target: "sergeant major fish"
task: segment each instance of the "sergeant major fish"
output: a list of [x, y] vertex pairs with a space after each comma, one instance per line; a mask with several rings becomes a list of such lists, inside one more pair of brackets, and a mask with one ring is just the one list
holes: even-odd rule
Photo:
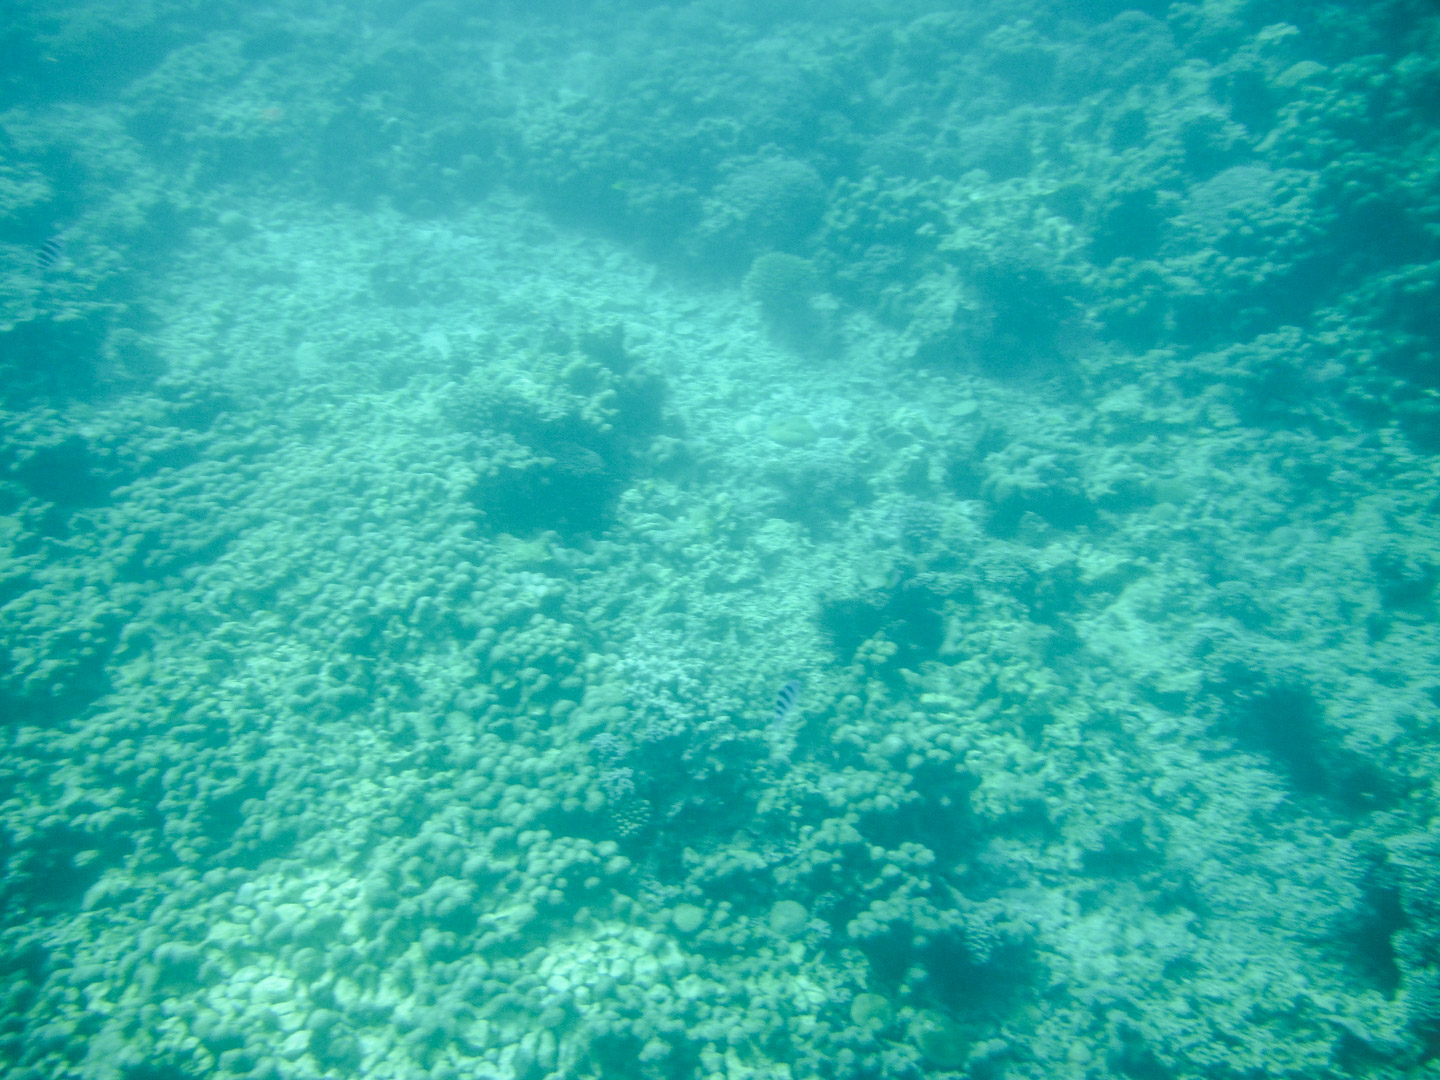
[[50, 271], [56, 267], [63, 261], [66, 247], [66, 240], [63, 233], [56, 233], [47, 239], [39, 248], [36, 255], [36, 263], [38, 268], [42, 273]]
[[772, 732], [781, 730], [787, 723], [797, 704], [803, 686], [799, 680], [790, 680], [782, 686], [777, 695], [769, 726]]

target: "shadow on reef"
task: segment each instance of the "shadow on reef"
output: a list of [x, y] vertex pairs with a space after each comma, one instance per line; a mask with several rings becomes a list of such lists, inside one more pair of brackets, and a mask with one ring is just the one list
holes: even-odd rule
[[599, 535], [610, 526], [619, 496], [634, 480], [622, 445], [577, 421], [545, 425], [532, 435], [535, 458], [504, 466], [480, 479], [472, 489], [471, 498], [481, 510], [486, 526], [494, 531], [525, 537], [552, 530], [568, 541], [586, 535]]
[[97, 832], [77, 828], [67, 823], [50, 825], [20, 842], [9, 830], [0, 832], [0, 909], [10, 919], [42, 911], [72, 910], [80, 904], [87, 891], [107, 869], [121, 864], [134, 845], [120, 827]]
[[1238, 664], [1226, 665], [1222, 681], [1211, 684], [1221, 703], [1220, 726], [1242, 748], [1258, 755], [1286, 780], [1297, 794], [1320, 797], [1347, 811], [1355, 812], [1386, 807], [1402, 796], [1402, 780], [1343, 744], [1339, 733], [1326, 722], [1323, 708], [1310, 689], [1294, 681], [1272, 678]]
[[469, 495], [486, 530], [526, 537], [552, 531], [568, 542], [600, 535], [611, 526], [620, 495], [636, 481], [645, 450], [664, 427], [665, 381], [627, 351], [619, 325], [573, 334], [553, 326], [534, 350], [527, 379], [494, 386], [474, 371], [452, 412], [457, 426], [490, 450]]
[[827, 599], [822, 604], [818, 620], [838, 656], [848, 663], [866, 642], [883, 640], [892, 648], [898, 666], [913, 669], [926, 660], [936, 659], [944, 639], [943, 598], [926, 585], [907, 578], [892, 588], [872, 590], [859, 595]]

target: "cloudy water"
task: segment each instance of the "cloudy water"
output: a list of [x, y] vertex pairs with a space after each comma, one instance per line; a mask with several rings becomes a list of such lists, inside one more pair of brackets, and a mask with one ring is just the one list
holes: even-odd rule
[[1440, 469], [1440, 13], [1429, 0], [1047, 0], [756, 2], [9, 0], [0, 14], [0, 1076], [30, 1080], [1398, 1080], [1440, 1068]]

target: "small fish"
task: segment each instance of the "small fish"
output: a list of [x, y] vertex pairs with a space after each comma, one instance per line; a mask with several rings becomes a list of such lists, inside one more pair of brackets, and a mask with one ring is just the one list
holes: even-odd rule
[[36, 261], [38, 267], [43, 273], [53, 269], [61, 263], [64, 258], [66, 246], [66, 241], [63, 233], [57, 233], [46, 240], [37, 251]]
[[803, 686], [799, 680], [791, 680], [784, 684], [777, 695], [770, 722], [770, 730], [777, 730], [785, 725], [796, 706]]

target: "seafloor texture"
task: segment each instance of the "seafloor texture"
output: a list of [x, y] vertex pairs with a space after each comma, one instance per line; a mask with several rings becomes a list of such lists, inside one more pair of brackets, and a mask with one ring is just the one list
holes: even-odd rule
[[1217, 0], [620, 4], [7, 0], [0, 22], [0, 911], [0, 1073], [16, 1080], [409, 1078], [509, 1080], [1107, 1080], [1440, 1076], [1440, 657], [1434, 590], [1440, 574], [1440, 21], [1432, 4]]

